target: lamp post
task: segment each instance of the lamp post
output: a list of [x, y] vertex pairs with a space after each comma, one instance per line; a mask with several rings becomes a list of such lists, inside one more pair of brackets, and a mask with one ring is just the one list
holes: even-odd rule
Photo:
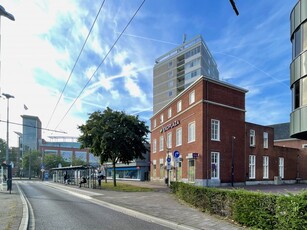
[[234, 142], [236, 138], [235, 136], [232, 136], [232, 160], [231, 175], [232, 176], [231, 180], [232, 188], [234, 185]]
[[14, 98], [15, 97], [9, 94], [4, 93], [2, 94], [5, 98], [6, 96], [7, 102], [7, 141], [6, 145], [7, 143], [6, 150], [6, 164], [9, 164], [9, 100], [10, 98]]
[[[2, 64], [1, 55], [1, 16], [3, 16], [13, 21], [15, 21], [15, 20], [14, 16], [10, 13], [6, 11], [4, 7], [0, 5], [0, 81], [1, 79], [1, 62]], [[1, 92], [1, 84], [0, 86], [0, 94]]]

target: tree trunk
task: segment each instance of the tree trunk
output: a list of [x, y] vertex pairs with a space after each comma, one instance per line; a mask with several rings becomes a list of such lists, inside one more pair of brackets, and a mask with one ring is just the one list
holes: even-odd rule
[[116, 165], [115, 164], [117, 163], [113, 162], [113, 183], [115, 188], [116, 186]]

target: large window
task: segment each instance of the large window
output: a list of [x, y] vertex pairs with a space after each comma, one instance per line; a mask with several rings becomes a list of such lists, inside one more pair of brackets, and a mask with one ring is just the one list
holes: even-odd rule
[[264, 156], [263, 159], [263, 179], [268, 179], [269, 177], [269, 158], [268, 156]]
[[194, 103], [195, 101], [195, 91], [193, 90], [189, 95], [189, 103], [190, 105]]
[[181, 111], [182, 109], [182, 101], [181, 100], [177, 102], [177, 113]]
[[162, 113], [160, 116], [160, 123], [163, 123], [164, 121], [164, 115]]
[[182, 128], [178, 128], [176, 131], [176, 146], [181, 146], [182, 144]]
[[167, 148], [172, 148], [172, 134], [170, 131], [167, 135]]
[[194, 182], [195, 180], [195, 160], [193, 159], [188, 159], [188, 181], [190, 182]]
[[211, 179], [219, 179], [219, 167], [220, 169], [219, 162], [219, 153], [217, 152], [212, 152], [211, 155]]
[[196, 141], [195, 140], [195, 122], [191, 122], [193, 123], [189, 123], [188, 126], [188, 143]]
[[268, 148], [268, 134], [269, 133], [265, 132], [263, 134], [263, 146], [264, 148]]
[[164, 140], [163, 136], [160, 136], [159, 149], [159, 151], [163, 151], [163, 144]]
[[255, 179], [256, 165], [256, 156], [254, 155], [250, 155], [249, 158], [249, 179]]
[[155, 138], [153, 141], [153, 153], [156, 153], [157, 149], [156, 146], [157, 148], [157, 141]]
[[163, 162], [162, 164], [160, 160], [160, 179], [164, 179], [164, 165]]
[[153, 124], [154, 128], [156, 128], [156, 119], [154, 119]]
[[279, 157], [279, 177], [283, 179], [284, 177], [284, 158], [283, 157]]
[[168, 111], [168, 118], [171, 118], [172, 114], [172, 108], [169, 108]]
[[178, 162], [177, 173], [177, 179], [180, 181], [182, 178], [182, 162], [180, 161]]
[[251, 128], [250, 133], [250, 146], [255, 146], [256, 141], [255, 130], [252, 130]]
[[211, 140], [214, 140], [219, 141], [220, 139], [220, 121], [218, 120], [212, 119], [211, 122]]
[[155, 179], [156, 175], [156, 164], [154, 164], [153, 167], [153, 176]]

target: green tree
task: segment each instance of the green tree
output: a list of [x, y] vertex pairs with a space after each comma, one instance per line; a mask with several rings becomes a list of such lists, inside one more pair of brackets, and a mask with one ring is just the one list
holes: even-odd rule
[[65, 162], [62, 156], [58, 156], [57, 154], [45, 154], [44, 157], [43, 161], [45, 169], [48, 170], [52, 169], [53, 168], [57, 168], [59, 164], [59, 163], [64, 166], [65, 164]]
[[25, 170], [29, 169], [29, 163], [30, 165], [30, 172], [32, 174], [28, 176], [32, 176], [34, 172], [34, 175], [40, 175], [41, 165], [42, 161], [41, 157], [41, 153], [39, 151], [31, 150], [33, 151], [29, 151], [25, 152], [25, 153], [22, 159], [22, 165], [24, 169]]
[[116, 162], [122, 162], [128, 164], [133, 160], [139, 158], [144, 159], [143, 153], [144, 155], [148, 150], [146, 146], [148, 146], [147, 136], [149, 132], [148, 128], [145, 124], [145, 122], [139, 120], [138, 116], [127, 115], [124, 112], [114, 111], [108, 107], [103, 113], [100, 111], [93, 112], [89, 117], [85, 125], [77, 126], [81, 132], [81, 135], [79, 139], [82, 148], [88, 147], [93, 154], [100, 157], [101, 163], [108, 161], [112, 161], [113, 171], [113, 182], [116, 187]]
[[6, 158], [6, 141], [0, 138], [0, 163], [2, 163]]

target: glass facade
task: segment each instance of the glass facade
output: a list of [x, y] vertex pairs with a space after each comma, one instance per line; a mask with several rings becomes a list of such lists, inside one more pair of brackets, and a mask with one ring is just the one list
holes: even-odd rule
[[307, 0], [300, 0], [295, 6], [292, 11], [290, 17], [291, 30], [292, 56], [292, 62], [290, 66], [290, 80], [292, 95], [292, 110], [290, 118], [290, 133], [291, 137], [296, 138], [303, 139], [307, 139]]

